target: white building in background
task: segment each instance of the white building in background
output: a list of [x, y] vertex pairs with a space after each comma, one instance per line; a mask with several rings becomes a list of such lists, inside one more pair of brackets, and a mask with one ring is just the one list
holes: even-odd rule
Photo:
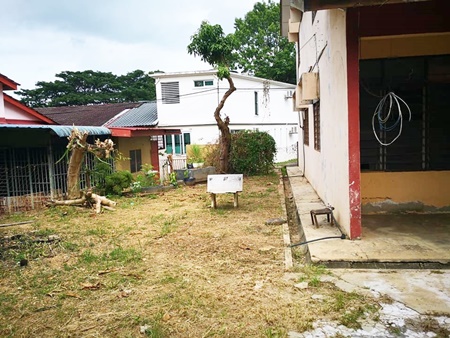
[[[164, 73], [150, 75], [156, 80], [157, 109], [160, 128], [174, 128], [181, 129], [181, 135], [166, 135], [164, 146], [167, 153], [178, 154], [186, 154], [186, 145], [191, 144], [205, 145], [214, 143], [218, 140], [219, 132], [214, 116], [214, 112], [223, 95], [229, 87], [228, 80], [218, 80], [216, 69], [208, 71]], [[275, 139], [277, 148], [276, 163], [297, 158], [298, 126], [298, 116], [293, 111], [292, 93], [296, 89], [294, 85], [264, 79], [236, 73], [230, 74], [237, 89], [227, 100], [221, 114], [229, 117], [230, 121], [229, 127], [232, 132], [243, 130], [256, 130], [268, 132]]]

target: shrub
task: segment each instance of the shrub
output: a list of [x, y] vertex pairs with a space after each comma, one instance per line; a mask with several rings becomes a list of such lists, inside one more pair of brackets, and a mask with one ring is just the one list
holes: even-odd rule
[[231, 172], [240, 173], [247, 175], [257, 175], [270, 173], [273, 169], [274, 159], [276, 152], [276, 144], [274, 139], [266, 132], [260, 132], [242, 131], [232, 135], [230, 158], [230, 162]]
[[128, 171], [117, 171], [109, 175], [105, 179], [105, 194], [112, 195], [117, 195], [121, 196], [124, 189], [130, 187], [133, 180], [132, 174]]
[[140, 183], [140, 187], [147, 187], [159, 185], [159, 173], [154, 171], [153, 170], [153, 166], [148, 164], [143, 164], [140, 172], [136, 177], [136, 181]]
[[93, 183], [95, 183], [95, 192], [101, 195], [105, 195], [106, 183], [106, 177], [112, 174], [113, 170], [113, 168], [112, 164], [107, 163], [103, 161], [96, 159], [93, 171]]
[[205, 148], [205, 160], [204, 165], [207, 166], [214, 166], [215, 168], [219, 168], [220, 166], [220, 148], [219, 143], [214, 143], [216, 144], [211, 144], [206, 147]]
[[202, 152], [202, 148], [199, 145], [195, 144], [190, 144], [187, 150], [188, 160], [189, 163], [200, 163], [204, 162], [204, 157]]

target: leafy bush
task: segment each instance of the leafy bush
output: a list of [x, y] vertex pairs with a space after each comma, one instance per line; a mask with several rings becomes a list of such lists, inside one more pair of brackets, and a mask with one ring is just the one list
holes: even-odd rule
[[93, 171], [93, 181], [95, 184], [95, 192], [101, 195], [104, 195], [105, 193], [106, 186], [105, 181], [106, 183], [106, 177], [112, 174], [113, 170], [113, 166], [110, 164], [105, 162], [98, 159], [96, 159]]
[[219, 143], [215, 143], [215, 144], [208, 145], [205, 149], [205, 160], [204, 165], [207, 166], [214, 166], [215, 168], [219, 168], [220, 166], [220, 148]]
[[276, 144], [274, 139], [266, 132], [259, 132], [243, 131], [232, 135], [231, 145], [230, 162], [231, 172], [240, 173], [247, 175], [257, 175], [270, 173], [273, 169], [274, 159], [276, 152]]
[[109, 175], [105, 179], [105, 194], [112, 195], [117, 195], [121, 196], [124, 189], [130, 187], [133, 180], [132, 174], [128, 171], [117, 171]]
[[140, 182], [138, 181], [134, 181], [136, 182], [132, 182], [130, 186], [132, 192], [137, 193], [142, 191], [142, 186]]
[[175, 172], [171, 172], [169, 175], [169, 180], [170, 184], [176, 187], [177, 186], [178, 186], [177, 176]]
[[140, 187], [147, 187], [159, 185], [159, 176], [158, 172], [153, 171], [153, 166], [148, 164], [143, 164], [140, 172], [136, 177], [136, 181], [140, 183]]
[[[273, 138], [266, 132], [261, 132], [243, 131], [232, 135], [231, 141], [230, 164], [230, 173], [242, 173], [246, 175], [253, 175], [266, 174], [272, 172], [276, 150], [276, 144]], [[219, 168], [220, 164], [220, 144], [216, 143], [205, 148], [205, 165]]]

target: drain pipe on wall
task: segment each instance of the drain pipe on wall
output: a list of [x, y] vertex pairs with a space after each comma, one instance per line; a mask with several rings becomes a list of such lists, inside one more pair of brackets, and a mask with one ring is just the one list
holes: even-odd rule
[[298, 243], [290, 245], [291, 248], [299, 246], [318, 241], [332, 239], [342, 239], [342, 240], [347, 238], [347, 236], [343, 233], [339, 224], [335, 218], [333, 213], [334, 207], [333, 207], [330, 205], [326, 207], [326, 208], [330, 209], [331, 213], [331, 216], [333, 224], [336, 224], [337, 229], [338, 229], [341, 234], [340, 236], [329, 236], [315, 239]]

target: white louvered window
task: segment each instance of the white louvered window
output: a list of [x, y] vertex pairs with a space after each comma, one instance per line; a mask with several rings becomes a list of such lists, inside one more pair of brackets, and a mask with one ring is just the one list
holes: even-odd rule
[[162, 103], [165, 104], [176, 104], [180, 103], [179, 84], [179, 82], [167, 82], [165, 83], [161, 83], [162, 99]]

